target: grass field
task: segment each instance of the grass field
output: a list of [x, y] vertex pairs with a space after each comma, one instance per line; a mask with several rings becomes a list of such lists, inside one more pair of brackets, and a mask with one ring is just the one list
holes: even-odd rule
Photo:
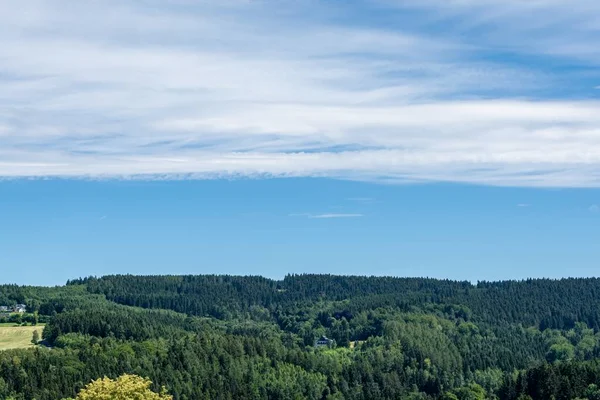
[[36, 326], [14, 326], [14, 324], [0, 324], [0, 351], [10, 349], [32, 347], [31, 339], [34, 331], [37, 330], [41, 337], [44, 326], [39, 324]]

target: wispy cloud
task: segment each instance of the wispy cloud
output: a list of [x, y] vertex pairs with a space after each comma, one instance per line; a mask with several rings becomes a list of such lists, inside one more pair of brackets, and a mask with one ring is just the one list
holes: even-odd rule
[[308, 218], [320, 219], [339, 218], [357, 218], [365, 216], [363, 214], [347, 213], [328, 213], [326, 214], [322, 214], [312, 215]]
[[600, 211], [600, 206], [595, 204], [589, 207], [588, 210], [593, 213], [599, 213]]
[[[422, 1], [412, 0], [405, 1], [389, 0], [388, 4], [403, 8], [422, 9], [430, 18], [447, 22], [445, 33], [449, 36], [478, 32], [479, 35], [469, 35], [469, 43], [487, 47], [497, 51], [512, 51], [532, 55], [539, 54], [564, 58], [573, 61], [600, 63], [600, 52], [592, 45], [598, 38], [598, 21], [597, 16], [600, 11], [600, 3], [594, 0], [581, 0], [574, 6], [562, 0], [535, 0], [531, 1], [511, 0], [426, 0]], [[535, 15], [535, 22], [530, 18]]]
[[[173, 179], [233, 177], [326, 177], [394, 183], [417, 182], [458, 182], [524, 186], [600, 186], [600, 101], [590, 99], [589, 92], [600, 77], [592, 73], [600, 64], [598, 16], [600, 2], [584, 0], [574, 5], [556, 0], [528, 2], [513, 0], [443, 0], [358, 2], [345, 11], [393, 13], [404, 24], [334, 23], [340, 10], [331, 2], [285, 2], [286, 12], [275, 12], [268, 2], [159, 2], [125, 3], [114, 0], [74, 6], [65, 2], [36, 1], [0, 3], [0, 177], [44, 176]], [[535, 23], [527, 16], [535, 12]], [[574, 90], [585, 86], [586, 93]]]
[[517, 204], [517, 207], [526, 208], [526, 207], [530, 207], [532, 205], [525, 203], [524, 203]]
[[364, 217], [364, 214], [354, 213], [324, 213], [320, 214], [302, 213], [293, 213], [288, 216], [295, 217], [305, 217], [311, 219], [322, 219], [345, 218], [357, 218]]

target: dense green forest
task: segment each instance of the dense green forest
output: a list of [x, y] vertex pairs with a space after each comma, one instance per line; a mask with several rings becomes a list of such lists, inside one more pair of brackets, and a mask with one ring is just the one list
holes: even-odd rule
[[[0, 352], [0, 399], [54, 400], [72, 397], [93, 379], [131, 374], [150, 378], [156, 391], [164, 386], [177, 400], [213, 399], [462, 399], [600, 399], [600, 279], [537, 280], [472, 283], [433, 279], [316, 275], [290, 275], [279, 281], [255, 276], [122, 276], [76, 279], [59, 288], [0, 286], [0, 304], [26, 304], [28, 313], [19, 322], [27, 323], [32, 317], [45, 323], [42, 346]], [[319, 347], [315, 341], [324, 336], [332, 340]]]

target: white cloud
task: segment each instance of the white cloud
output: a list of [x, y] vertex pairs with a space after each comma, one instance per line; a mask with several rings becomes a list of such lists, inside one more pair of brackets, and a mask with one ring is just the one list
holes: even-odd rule
[[600, 206], [599, 206], [595, 204], [589, 207], [589, 211], [593, 213], [597, 213], [600, 212]]
[[359, 218], [364, 216], [363, 214], [355, 213], [324, 213], [320, 214], [302, 213], [293, 213], [288, 215], [291, 217], [303, 217], [311, 219], [325, 219], [346, 218]]
[[[435, 16], [463, 21], [436, 34], [413, 24], [411, 30], [333, 24], [329, 16], [339, 11], [324, 3], [287, 2], [288, 12], [276, 13], [264, 2], [200, 2], [184, 5], [176, 2], [167, 7], [153, 0], [133, 6], [114, 1], [77, 5], [60, 1], [0, 2], [0, 177], [46, 176], [173, 179], [276, 176], [285, 177], [314, 176], [396, 183], [442, 181], [525, 186], [600, 186], [600, 101], [536, 95], [541, 92], [568, 86], [563, 75], [517, 62], [504, 62], [485, 55], [507, 48], [522, 54], [557, 56], [588, 67], [597, 65], [593, 45], [600, 38], [590, 11], [597, 10], [596, 4], [586, 0], [568, 8], [558, 1], [452, 1], [430, 0], [411, 5], [426, 12], [421, 16], [423, 25]], [[564, 47], [560, 34], [577, 21], [577, 28], [568, 32], [578, 46]], [[528, 25], [517, 15], [525, 9], [537, 12], [536, 24]], [[485, 28], [481, 35], [459, 35], [476, 27]], [[488, 27], [499, 22], [500, 33]], [[564, 11], [560, 19], [551, 13], [556, 10]]]
[[517, 204], [517, 207], [521, 207], [523, 208], [530, 207], [530, 204], [525, 203], [524, 203]]
[[341, 213], [327, 213], [329, 214], [324, 214], [312, 215], [308, 218], [322, 219], [341, 218], [356, 218], [363, 217], [363, 215], [361, 214]]

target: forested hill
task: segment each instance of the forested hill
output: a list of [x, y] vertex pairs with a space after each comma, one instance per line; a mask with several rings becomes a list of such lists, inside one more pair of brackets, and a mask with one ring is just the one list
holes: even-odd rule
[[278, 399], [351, 400], [392, 399], [599, 399], [600, 391], [600, 279], [534, 280], [472, 283], [437, 279], [312, 275], [289, 275], [279, 281], [256, 276], [111, 276], [76, 279], [59, 288], [0, 286], [0, 305], [26, 304], [27, 314], [0, 314], [0, 325], [4, 330], [18, 324], [46, 323], [43, 333], [44, 344], [34, 348], [0, 351], [0, 399], [33, 400], [55, 400], [74, 396], [79, 389], [97, 377], [135, 374], [150, 378], [157, 389], [164, 385], [176, 400], [217, 399]]
[[75, 280], [69, 284], [86, 284], [90, 293], [103, 294], [110, 300], [122, 304], [147, 308], [163, 308], [194, 315], [220, 317], [228, 313], [235, 313], [254, 305], [265, 307], [280, 306], [296, 302], [333, 301], [347, 300], [350, 312], [385, 306], [405, 308], [412, 305], [433, 304], [460, 304], [468, 307], [477, 320], [495, 324], [502, 322], [514, 323], [545, 328], [570, 328], [579, 321], [596, 330], [600, 328], [600, 278], [550, 280], [546, 279], [533, 279], [521, 281], [481, 282], [475, 285], [465, 281], [438, 280], [434, 279], [348, 276], [307, 275], [289, 275], [280, 281], [257, 277], [221, 276], [214, 275], [194, 276], [143, 276], [121, 275]]

